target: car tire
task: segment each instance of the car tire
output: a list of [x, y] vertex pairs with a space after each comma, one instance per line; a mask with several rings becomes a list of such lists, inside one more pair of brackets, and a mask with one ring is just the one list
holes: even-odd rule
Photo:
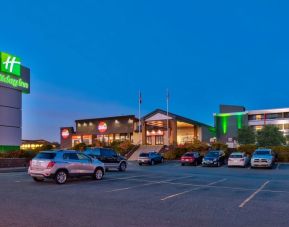
[[153, 160], [151, 160], [150, 165], [154, 165], [155, 163], [155, 161]]
[[186, 164], [182, 163], [180, 164], [183, 166]]
[[67, 180], [68, 176], [68, 175], [67, 171], [63, 170], [59, 170], [55, 175], [54, 179], [57, 184], [65, 184]]
[[142, 163], [139, 163], [140, 166], [142, 166]]
[[161, 158], [161, 163], [164, 163], [164, 158]]
[[93, 179], [96, 180], [101, 180], [103, 177], [104, 173], [102, 169], [100, 168], [96, 168], [95, 172], [94, 170]]
[[126, 171], [127, 165], [125, 162], [121, 162], [118, 169], [121, 173], [122, 172]]
[[221, 162], [219, 161], [218, 160], [217, 167], [220, 167], [221, 166]]
[[44, 180], [44, 178], [33, 177], [33, 180], [36, 182], [43, 182]]
[[193, 162], [193, 166], [197, 166], [198, 164], [196, 160]]

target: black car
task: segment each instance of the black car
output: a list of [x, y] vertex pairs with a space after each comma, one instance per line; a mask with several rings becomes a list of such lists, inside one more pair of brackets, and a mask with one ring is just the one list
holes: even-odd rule
[[203, 159], [202, 164], [202, 166], [218, 166], [218, 167], [224, 164], [225, 162], [225, 153], [223, 151], [219, 150], [215, 150], [213, 151], [209, 151], [205, 156]]
[[111, 169], [117, 169], [120, 171], [125, 171], [127, 167], [127, 159], [119, 154], [115, 151], [111, 149], [103, 148], [89, 148], [84, 151], [85, 154], [91, 156], [89, 157], [95, 158], [104, 163], [106, 170]]
[[164, 159], [159, 153], [155, 152], [150, 152], [146, 153], [141, 153], [139, 156], [138, 161], [139, 165], [146, 164], [153, 165], [157, 163], [163, 163]]

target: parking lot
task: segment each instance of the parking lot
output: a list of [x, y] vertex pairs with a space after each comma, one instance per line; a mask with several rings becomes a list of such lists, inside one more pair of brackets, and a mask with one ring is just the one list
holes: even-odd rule
[[279, 164], [272, 169], [229, 168], [225, 166], [212, 168], [206, 167], [181, 166], [176, 162], [170, 162], [153, 166], [139, 166], [135, 163], [129, 163], [128, 172], [119, 172], [115, 171], [107, 172], [103, 180], [99, 181], [94, 181], [88, 178], [71, 180], [66, 185], [58, 185], [51, 181], [36, 183], [25, 173], [0, 173], [0, 226], [288, 226], [289, 218], [289, 164]]

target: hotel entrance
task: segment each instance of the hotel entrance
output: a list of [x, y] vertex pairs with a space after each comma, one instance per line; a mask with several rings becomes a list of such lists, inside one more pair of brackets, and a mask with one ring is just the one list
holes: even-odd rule
[[143, 145], [178, 145], [183, 144], [192, 143], [196, 140], [204, 141], [204, 139], [209, 141], [209, 139], [211, 136], [209, 130], [210, 126], [205, 125], [199, 122], [186, 118], [170, 113], [168, 114], [164, 111], [159, 109], [143, 117], [142, 122], [142, 141]]

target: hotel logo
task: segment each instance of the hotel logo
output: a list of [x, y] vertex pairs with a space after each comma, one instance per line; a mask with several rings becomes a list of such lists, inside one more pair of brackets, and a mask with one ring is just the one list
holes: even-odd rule
[[1, 66], [0, 68], [2, 72], [18, 76], [22, 75], [21, 74], [21, 62], [19, 57], [13, 56], [9, 54], [1, 52], [0, 58]]

